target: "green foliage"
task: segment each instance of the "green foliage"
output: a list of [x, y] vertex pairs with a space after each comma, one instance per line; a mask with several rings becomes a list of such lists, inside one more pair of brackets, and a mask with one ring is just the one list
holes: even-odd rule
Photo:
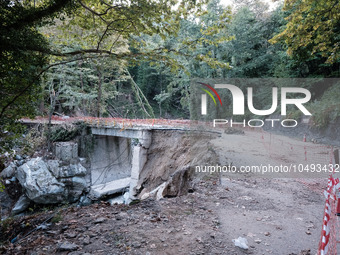
[[44, 134], [45, 127], [36, 127], [29, 129], [29, 131], [25, 134], [24, 138], [20, 140], [19, 144], [22, 149], [21, 153], [27, 155], [33, 155], [36, 150], [40, 148], [45, 147], [44, 146], [46, 142], [46, 138]]
[[[146, 51], [135, 53], [129, 51], [127, 41], [133, 47], [139, 47], [145, 43], [137, 38], [141, 34], [152, 35], [157, 33], [164, 39], [170, 35], [176, 34], [181, 20], [201, 11], [205, 1], [146, 1], [142, 0], [113, 2], [109, 3], [103, 1], [91, 0], [76, 1], [68, 0], [54, 0], [18, 1], [2, 0], [0, 4], [0, 63], [1, 67], [0, 76], [1, 97], [0, 108], [0, 126], [2, 131], [0, 135], [0, 147], [2, 151], [7, 150], [8, 138], [17, 133], [13, 124], [24, 115], [30, 117], [35, 116], [38, 102], [42, 93], [42, 88], [39, 84], [42, 74], [47, 70], [60, 64], [64, 65], [64, 69], [54, 69], [45, 77], [51, 93], [56, 92], [55, 84], [63, 83], [60, 104], [74, 111], [79, 105], [86, 111], [86, 115], [91, 114], [98, 116], [111, 114], [102, 104], [106, 101], [110, 101], [111, 94], [116, 92], [111, 79], [120, 79], [124, 76], [110, 68], [115, 65], [120, 67], [126, 65], [126, 59], [132, 63], [141, 60], [154, 59], [158, 60], [162, 58], [173, 68], [178, 67], [178, 62], [168, 56], [168, 50], [164, 48], [150, 48]], [[77, 78], [77, 70], [78, 78], [82, 74], [86, 74], [86, 80]], [[97, 101], [94, 105], [89, 103], [94, 97]], [[66, 63], [76, 62], [71, 66], [65, 67]], [[84, 82], [83, 90], [79, 87], [79, 83]], [[106, 57], [110, 57], [110, 61], [104, 63]], [[77, 64], [84, 70], [78, 70]], [[86, 67], [91, 70], [86, 73]], [[177, 8], [172, 7], [177, 4]]]
[[12, 225], [14, 221], [14, 218], [10, 217], [9, 217], [4, 220], [0, 221], [0, 228], [2, 233], [6, 232]]
[[[151, 36], [143, 35], [139, 38], [146, 42], [146, 46], [138, 50], [145, 51], [160, 48], [165, 49], [166, 53], [160, 61], [145, 61], [133, 67], [130, 71], [134, 77], [155, 110], [159, 116], [169, 118], [174, 116], [187, 118], [189, 114], [189, 90], [191, 77], [223, 77], [229, 68], [229, 64], [224, 58], [225, 50], [224, 45], [232, 39], [227, 32], [227, 27], [231, 17], [231, 12], [229, 8], [225, 8], [220, 5], [218, 0], [208, 2], [207, 10], [195, 16], [186, 18], [180, 22], [180, 29], [176, 36], [172, 35], [165, 39], [158, 35]], [[169, 57], [173, 58], [175, 66], [171, 64], [167, 64]]]
[[61, 212], [59, 212], [51, 219], [51, 223], [55, 223], [53, 224], [61, 222], [63, 220], [63, 216], [62, 216]]
[[[270, 45], [268, 41], [278, 30], [284, 23], [282, 12], [278, 9], [269, 15], [261, 14], [257, 13], [257, 6], [246, 5], [239, 8], [233, 18], [229, 28], [229, 33], [234, 36], [234, 40], [231, 41], [225, 46], [226, 54], [225, 58], [231, 62], [232, 69], [228, 73], [228, 77], [235, 78], [253, 78], [276, 77], [287, 77], [291, 76], [290, 71], [287, 71], [286, 65], [290, 62], [285, 59], [284, 50], [281, 45]], [[260, 8], [265, 8], [259, 1]], [[283, 60], [285, 60], [285, 66], [282, 66]], [[280, 67], [284, 70], [279, 70]]]
[[328, 124], [334, 121], [338, 118], [340, 117], [340, 104], [339, 102], [340, 92], [339, 88], [340, 84], [338, 81], [338, 83], [334, 85], [324, 93], [320, 100], [316, 100], [308, 107], [311, 109], [313, 116], [313, 122], [316, 127], [322, 128], [327, 127]]
[[[168, 50], [163, 47], [158, 48], [148, 47], [143, 47], [149, 44], [138, 37], [141, 35], [152, 35], [157, 34], [163, 39], [176, 34], [178, 30], [181, 20], [195, 14], [202, 12], [202, 7], [208, 0], [190, 1], [179, 0], [165, 1], [156, 1], [152, 0], [148, 1], [143, 0], [114, 2], [110, 3], [96, 0], [85, 0], [80, 2], [72, 14], [72, 18], [67, 18], [59, 19], [52, 29], [44, 29], [45, 35], [52, 38], [55, 43], [53, 53], [60, 58], [66, 58], [68, 59], [81, 54], [83, 58], [97, 56], [111, 56], [117, 60], [127, 60], [131, 63], [154, 59], [156, 61], [166, 57], [166, 62], [174, 68], [178, 62], [168, 56]], [[127, 41], [131, 48], [146, 49], [137, 53], [128, 50]], [[68, 49], [62, 46], [65, 45], [69, 46]], [[74, 45], [78, 46], [76, 48], [72, 47]]]
[[74, 139], [82, 134], [83, 130], [87, 128], [86, 124], [82, 122], [79, 122], [75, 124], [56, 125], [58, 126], [52, 127], [51, 138], [50, 138], [52, 142], [59, 142], [66, 141], [70, 141]]
[[[42, 84], [45, 89], [45, 97], [56, 96], [56, 101], [57, 111], [66, 114], [72, 114], [76, 112], [78, 115], [93, 116], [109, 116], [107, 107], [104, 103], [108, 100], [115, 97], [119, 93], [115, 87], [117, 80], [124, 80], [123, 70], [116, 61], [110, 58], [96, 59], [82, 60], [56, 66], [50, 69], [46, 74]], [[46, 98], [45, 101], [49, 101], [50, 98]]]
[[293, 52], [301, 56], [304, 55], [308, 58], [319, 55], [326, 59], [326, 63], [332, 64], [339, 61], [340, 43], [339, 31], [340, 23], [340, 5], [338, 0], [315, 0], [311, 1], [293, 0], [285, 0], [285, 10], [290, 12], [289, 16], [286, 18], [288, 22], [284, 31], [277, 35], [272, 40], [272, 42], [283, 41], [288, 45], [288, 54], [293, 54]]
[[5, 189], [4, 183], [3, 185], [1, 178], [0, 180], [0, 192], [3, 192]]
[[39, 98], [40, 92], [39, 80], [43, 67], [47, 64], [47, 60], [45, 52], [49, 52], [48, 44], [46, 40], [38, 31], [37, 26], [48, 23], [59, 13], [63, 12], [68, 8], [70, 1], [63, 0], [45, 1], [37, 1], [37, 5], [33, 6], [30, 1], [16, 1], [4, 0], [0, 2], [0, 72], [0, 95], [1, 99], [0, 104], [0, 152], [8, 150], [9, 146], [16, 137], [12, 137], [21, 132], [19, 125], [15, 124], [16, 120], [24, 116], [33, 116], [36, 112], [36, 103]]

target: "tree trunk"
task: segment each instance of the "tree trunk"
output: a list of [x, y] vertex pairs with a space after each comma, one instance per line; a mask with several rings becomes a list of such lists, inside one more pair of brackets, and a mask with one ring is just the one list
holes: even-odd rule
[[50, 88], [50, 106], [48, 118], [48, 124], [47, 137], [48, 151], [51, 152], [52, 150], [51, 132], [51, 127], [52, 123], [51, 122], [55, 106], [56, 102], [56, 94], [53, 88], [53, 86], [51, 90]]
[[102, 74], [99, 68], [100, 67], [97, 67], [98, 79], [98, 85], [97, 102], [97, 117], [101, 117], [101, 108], [102, 92]]

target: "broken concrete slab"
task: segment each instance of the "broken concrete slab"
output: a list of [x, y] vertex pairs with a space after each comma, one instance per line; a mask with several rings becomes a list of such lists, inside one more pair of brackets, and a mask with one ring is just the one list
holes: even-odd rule
[[160, 185], [158, 190], [157, 191], [156, 196], [156, 200], [159, 200], [163, 198], [163, 193], [165, 188], [167, 184], [165, 181], [164, 183]]
[[90, 195], [91, 199], [98, 199], [103, 197], [121, 192], [128, 188], [130, 186], [130, 182], [131, 178], [129, 176], [128, 178], [124, 178], [122, 179], [116, 180], [102, 184], [91, 186]]
[[[132, 128], [120, 129], [114, 128], [92, 127], [92, 134], [95, 135], [96, 139], [95, 149], [91, 156], [91, 171], [92, 185], [98, 185], [131, 177], [129, 191], [130, 189], [130, 199], [134, 199], [137, 194], [136, 187], [138, 183], [141, 172], [147, 160], [147, 153], [152, 141], [152, 132], [143, 128]], [[133, 139], [132, 143], [129, 139]], [[123, 161], [120, 159], [126, 159]]]
[[181, 196], [187, 194], [189, 189], [191, 185], [191, 173], [189, 165], [184, 167], [178, 170], [170, 177], [168, 181], [163, 183], [153, 190], [149, 192], [145, 191], [142, 191], [140, 195], [140, 200], [144, 200], [148, 198], [156, 198], [156, 200], [159, 200], [165, 197], [170, 197]]
[[159, 199], [163, 198], [162, 194], [166, 184], [168, 184], [165, 182], [163, 183], [153, 190], [149, 192], [147, 192], [144, 190], [142, 191], [140, 195], [140, 199], [143, 200], [150, 198], [155, 198], [156, 196], [156, 200], [161, 200]]

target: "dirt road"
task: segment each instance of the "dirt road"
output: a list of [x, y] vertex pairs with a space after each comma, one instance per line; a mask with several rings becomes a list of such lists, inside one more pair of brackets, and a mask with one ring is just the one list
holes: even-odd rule
[[[222, 187], [227, 188], [230, 192], [225, 202], [220, 204], [218, 213], [221, 224], [221, 231], [229, 238], [246, 237], [255, 254], [295, 254], [301, 251], [310, 249], [312, 254], [316, 253], [320, 237], [324, 206], [324, 200], [323, 191], [327, 185], [328, 172], [319, 173], [307, 171], [297, 171], [292, 173], [255, 173], [243, 174], [244, 179], [235, 179], [232, 174], [225, 174], [220, 177]], [[332, 150], [329, 146], [307, 143], [302, 140], [296, 140], [281, 136], [263, 132], [246, 131], [244, 135], [223, 135], [212, 142], [220, 158], [220, 165], [234, 164], [238, 169], [242, 166], [256, 166], [265, 165], [278, 166], [282, 165], [291, 166], [309, 166], [317, 164], [329, 165]], [[234, 248], [234, 254], [242, 254], [242, 252]], [[233, 248], [231, 243], [229, 249]]]

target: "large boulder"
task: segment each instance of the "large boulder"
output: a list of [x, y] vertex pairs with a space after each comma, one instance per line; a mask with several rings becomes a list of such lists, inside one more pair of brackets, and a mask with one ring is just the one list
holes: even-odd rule
[[65, 200], [67, 194], [64, 184], [58, 181], [51, 173], [48, 169], [47, 165], [42, 158], [34, 158], [18, 168], [17, 173], [17, 177], [20, 183], [25, 190], [28, 198], [37, 203], [46, 204], [50, 204], [59, 203]]
[[73, 202], [77, 201], [83, 193], [87, 192], [89, 186], [86, 180], [86, 176], [87, 170], [80, 163], [76, 164], [72, 164], [64, 166], [59, 166], [62, 164], [57, 160], [51, 160], [45, 161], [41, 158], [35, 158], [18, 168], [16, 174], [20, 184], [23, 187], [28, 198], [37, 203], [48, 204], [60, 203], [64, 201]]
[[59, 176], [59, 171], [60, 173], [59, 166], [59, 160], [47, 160], [46, 163], [49, 170], [52, 174], [54, 177], [58, 178]]
[[87, 173], [87, 169], [80, 164], [81, 163], [75, 164], [71, 164], [64, 166], [60, 166], [59, 160], [49, 160], [46, 162], [49, 170], [53, 175], [55, 177], [58, 179], [61, 178], [67, 178], [77, 176], [85, 176]]
[[85, 176], [87, 172], [86, 168], [85, 168], [79, 163], [77, 164], [70, 164], [70, 165], [59, 168], [59, 174], [58, 178], [66, 178], [76, 176]]

